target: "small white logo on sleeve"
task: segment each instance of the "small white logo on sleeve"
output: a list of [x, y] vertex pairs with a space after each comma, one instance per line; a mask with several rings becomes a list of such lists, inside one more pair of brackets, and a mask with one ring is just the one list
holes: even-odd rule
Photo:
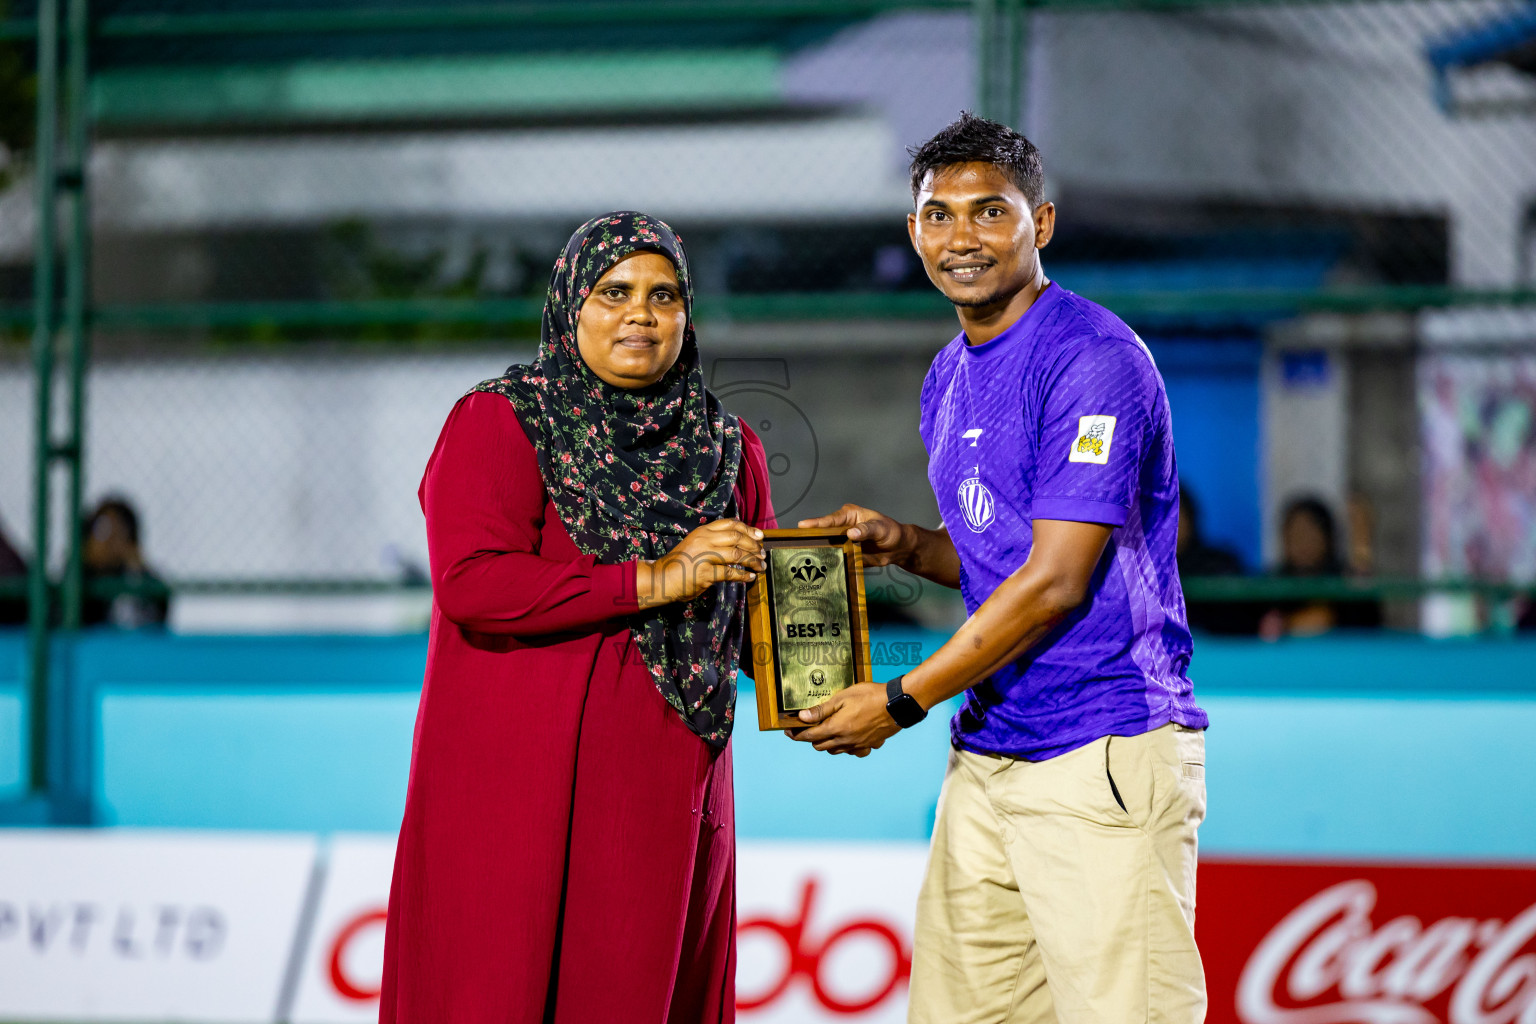
[[1107, 415], [1080, 416], [1077, 436], [1071, 447], [1068, 462], [1089, 463], [1103, 465], [1107, 464], [1116, 423], [1116, 417]]
[[984, 428], [973, 428], [965, 431], [961, 437], [971, 441], [970, 447], [977, 447], [980, 436], [984, 433]]

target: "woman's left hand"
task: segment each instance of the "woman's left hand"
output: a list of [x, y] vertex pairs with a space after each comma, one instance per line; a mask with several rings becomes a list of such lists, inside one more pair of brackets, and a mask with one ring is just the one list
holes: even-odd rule
[[736, 519], [723, 518], [699, 527], [691, 532], [667, 554], [653, 561], [642, 561], [637, 564], [637, 591], [641, 610], [677, 601], [690, 601], [712, 585], [723, 582], [754, 582], [758, 573], [767, 569], [762, 542], [763, 532]]

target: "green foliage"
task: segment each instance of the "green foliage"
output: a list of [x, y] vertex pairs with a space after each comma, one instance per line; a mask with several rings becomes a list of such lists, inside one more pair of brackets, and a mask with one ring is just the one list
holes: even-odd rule
[[[329, 227], [321, 251], [321, 271], [328, 299], [363, 301], [430, 299], [469, 300], [497, 297], [485, 281], [489, 253], [478, 247], [460, 270], [447, 272], [448, 253], [441, 249], [413, 255], [381, 242], [373, 226], [359, 219], [347, 219]], [[408, 325], [380, 325], [351, 328], [349, 336], [382, 341], [430, 341], [498, 337], [528, 332], [508, 329], [511, 325], [444, 323], [425, 320]]]
[[484, 269], [484, 252], [478, 252], [467, 271], [448, 280], [442, 272], [446, 254], [440, 251], [413, 257], [380, 244], [371, 225], [358, 219], [348, 219], [334, 225], [328, 230], [323, 260], [327, 289], [335, 299], [403, 299], [429, 297], [475, 297], [477, 283]]

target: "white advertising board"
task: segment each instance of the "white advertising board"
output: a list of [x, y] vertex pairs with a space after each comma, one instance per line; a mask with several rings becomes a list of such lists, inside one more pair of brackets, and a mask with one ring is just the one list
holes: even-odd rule
[[53, 1021], [196, 1021], [205, 1024], [242, 1024], [273, 1021], [318, 847], [314, 837], [204, 833], [138, 833], [130, 831], [9, 830], [0, 833], [0, 1020]]
[[307, 941], [291, 1018], [294, 1024], [370, 1024], [377, 1021], [385, 920], [396, 842], [394, 836], [342, 835], [331, 839], [325, 869], [325, 884]]
[[915, 907], [928, 851], [924, 843], [850, 843], [797, 841], [741, 843], [738, 850], [738, 948], [737, 997], [739, 1017], [752, 1024], [797, 1024], [852, 1021], [885, 1024], [905, 1023]]
[[[904, 1023], [913, 918], [927, 850], [924, 844], [802, 842], [743, 842], [738, 849], [739, 946], [737, 983], [739, 1016], [753, 1024], [832, 1022]], [[359, 1024], [376, 1020], [384, 924], [395, 843], [392, 837], [349, 836], [332, 841], [323, 893], [305, 953], [292, 1017], [294, 1024]]]
[[[385, 919], [395, 848], [393, 836], [339, 836], [330, 840], [316, 877], [318, 844], [315, 838], [128, 831], [0, 831], [0, 1021], [111, 1021], [253, 1024], [283, 1019], [294, 1024], [360, 1024], [377, 1020]], [[927, 849], [921, 844], [799, 842], [742, 842], [738, 852], [738, 1015], [753, 1024], [904, 1021], [913, 917]]]

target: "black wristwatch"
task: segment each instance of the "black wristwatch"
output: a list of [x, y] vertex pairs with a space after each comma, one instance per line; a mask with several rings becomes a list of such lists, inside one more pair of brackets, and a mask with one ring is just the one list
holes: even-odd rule
[[902, 687], [903, 676], [897, 676], [886, 683], [887, 702], [886, 709], [896, 723], [903, 729], [916, 725], [926, 718], [927, 712], [910, 694], [905, 693]]

